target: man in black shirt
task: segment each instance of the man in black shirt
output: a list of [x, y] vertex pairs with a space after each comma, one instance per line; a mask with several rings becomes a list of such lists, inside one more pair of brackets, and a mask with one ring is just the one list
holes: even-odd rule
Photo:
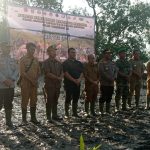
[[71, 102], [71, 99], [73, 99], [72, 106], [72, 110], [73, 114], [72, 115], [76, 117], [79, 117], [77, 113], [77, 107], [78, 101], [80, 94], [80, 85], [83, 74], [83, 66], [81, 62], [77, 60], [76, 59], [76, 50], [73, 48], [69, 48], [68, 51], [68, 59], [63, 63], [64, 79], [64, 87], [66, 92], [65, 105], [65, 116], [68, 117], [69, 115], [69, 106]]

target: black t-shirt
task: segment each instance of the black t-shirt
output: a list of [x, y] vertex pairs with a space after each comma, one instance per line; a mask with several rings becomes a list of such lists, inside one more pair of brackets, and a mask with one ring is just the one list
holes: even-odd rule
[[[76, 60], [68, 59], [65, 61], [64, 60], [63, 67], [63, 71], [64, 73], [67, 72], [74, 78], [77, 79], [80, 77], [81, 73], [83, 73], [83, 65], [80, 61]], [[76, 84], [65, 77], [64, 80], [64, 85], [67, 86], [73, 86]]]

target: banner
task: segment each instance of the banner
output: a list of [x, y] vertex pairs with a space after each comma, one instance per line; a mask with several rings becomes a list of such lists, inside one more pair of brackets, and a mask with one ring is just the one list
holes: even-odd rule
[[8, 12], [7, 16], [8, 22], [10, 28], [21, 29], [36, 31], [43, 31], [51, 33], [62, 34], [69, 36], [80, 37], [85, 38], [94, 39], [94, 28], [95, 24], [94, 22], [94, 18], [90, 17], [75, 16], [62, 13], [58, 13], [52, 12], [46, 10], [30, 7], [21, 7], [9, 5], [7, 13]]
[[11, 56], [18, 60], [23, 56], [26, 54], [26, 43], [31, 42], [33, 42], [36, 46], [35, 57], [38, 58], [39, 61], [43, 61], [48, 58], [48, 56], [46, 52], [46, 49], [51, 45], [56, 45], [57, 49], [57, 53], [56, 58], [61, 61], [63, 62], [68, 56], [68, 46], [71, 47], [75, 48], [77, 52], [77, 59], [83, 62], [87, 61], [87, 55], [90, 54], [94, 54], [94, 40], [90, 39], [88, 39], [73, 37], [70, 36], [68, 39], [66, 35], [54, 34], [47, 33], [43, 34], [42, 33], [42, 32], [33, 31], [25, 30], [10, 29], [10, 36], [11, 42], [13, 46], [11, 52]]

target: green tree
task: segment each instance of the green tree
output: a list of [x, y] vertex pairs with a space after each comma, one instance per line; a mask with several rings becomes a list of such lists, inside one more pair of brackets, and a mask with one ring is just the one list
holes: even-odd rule
[[125, 48], [127, 49], [129, 53], [134, 49], [138, 49], [142, 51], [145, 49], [146, 45], [150, 38], [149, 34], [150, 30], [150, 4], [148, 3], [144, 3], [140, 2], [133, 5], [130, 0], [86, 0], [89, 6], [93, 9], [93, 13], [95, 17], [95, 26], [96, 24], [95, 33], [96, 31], [95, 44], [96, 53], [98, 56], [105, 47], [113, 49], [116, 53], [120, 48]]

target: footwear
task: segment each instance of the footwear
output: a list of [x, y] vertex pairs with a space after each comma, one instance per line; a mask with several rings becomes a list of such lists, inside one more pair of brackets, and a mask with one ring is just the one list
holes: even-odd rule
[[89, 111], [89, 102], [87, 101], [85, 101], [85, 111], [88, 115]]
[[92, 117], [93, 116], [97, 116], [97, 114], [95, 112], [95, 101], [92, 101], [90, 104], [90, 109]]
[[65, 101], [65, 116], [68, 117], [69, 117], [69, 103], [66, 103]]
[[103, 111], [104, 107], [104, 103], [99, 103], [99, 107], [101, 115], [105, 114], [104, 113], [104, 109]]
[[150, 105], [150, 97], [147, 96], [146, 102], [146, 106], [145, 109], [149, 110], [150, 108], [149, 103]]
[[39, 123], [36, 118], [36, 107], [30, 107], [31, 120], [31, 122], [35, 124], [39, 124]]
[[72, 103], [72, 113], [73, 111], [72, 116], [76, 117], [80, 117], [77, 113], [77, 103]]
[[59, 121], [63, 119], [61, 118], [57, 115], [58, 116], [53, 116], [52, 119], [53, 120]]
[[26, 116], [27, 112], [27, 109], [22, 108], [22, 122], [23, 124], [27, 124]]
[[110, 103], [106, 102], [106, 113], [111, 114], [110, 109]]
[[12, 114], [12, 110], [8, 109], [5, 109], [5, 112], [6, 124], [8, 127], [13, 127], [13, 125], [11, 119]]

